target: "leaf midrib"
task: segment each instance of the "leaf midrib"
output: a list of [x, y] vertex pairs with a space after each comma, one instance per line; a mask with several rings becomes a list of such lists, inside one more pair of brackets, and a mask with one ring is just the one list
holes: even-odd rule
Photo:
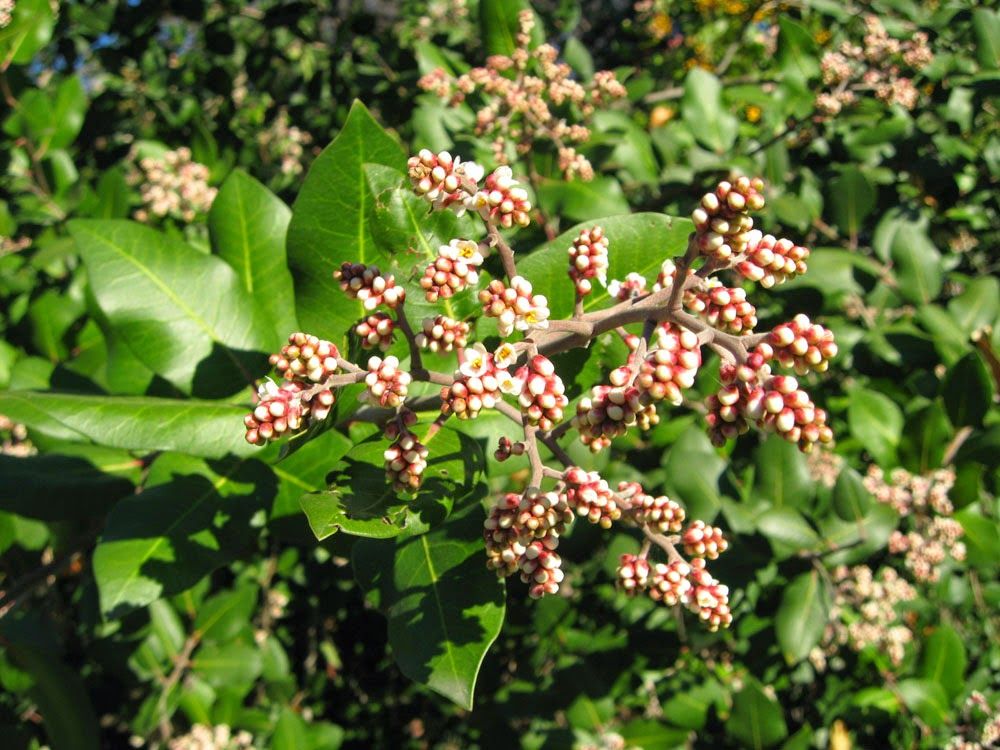
[[420, 539], [431, 581], [431, 590], [435, 603], [442, 631], [445, 637], [443, 645], [445, 653], [451, 666], [451, 674], [456, 680], [459, 674], [454, 651], [454, 647], [450, 638], [447, 626], [442, 602], [439, 594], [437, 585], [439, 578], [434, 568], [426, 535], [421, 535]]

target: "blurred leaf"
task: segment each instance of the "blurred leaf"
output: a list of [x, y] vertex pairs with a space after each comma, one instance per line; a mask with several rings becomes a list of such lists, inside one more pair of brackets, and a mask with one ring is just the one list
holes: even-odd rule
[[899, 444], [903, 425], [903, 414], [899, 408], [890, 398], [879, 392], [871, 390], [865, 390], [859, 387], [852, 391], [848, 408], [848, 423], [852, 435], [857, 438], [883, 468], [890, 468], [896, 464], [896, 449]]
[[238, 169], [232, 172], [223, 184], [212, 205], [208, 218], [208, 224], [214, 249], [236, 272], [245, 289], [258, 302], [275, 330], [274, 343], [269, 349], [276, 349], [289, 334], [297, 330], [293, 288], [285, 251], [285, 237], [291, 216], [291, 210], [263, 185], [245, 172]]
[[832, 213], [833, 222], [843, 231], [853, 237], [857, 236], [864, 221], [874, 210], [876, 201], [876, 188], [865, 172], [855, 166], [849, 166], [828, 182], [827, 203]]
[[213, 687], [234, 687], [244, 693], [249, 691], [262, 670], [262, 658], [259, 650], [251, 645], [235, 641], [224, 644], [207, 643], [198, 648], [191, 662], [192, 672]]
[[[479, 0], [479, 35], [486, 53], [490, 55], [510, 55], [516, 47], [516, 38], [519, 31], [518, 15], [523, 10], [532, 9], [527, 0]], [[538, 46], [544, 39], [538, 16], [532, 11], [536, 23], [532, 32], [531, 47]]]
[[972, 26], [975, 34], [977, 45], [976, 51], [979, 62], [983, 68], [995, 70], [1000, 67], [1000, 14], [994, 9], [980, 7], [973, 10], [972, 17]]
[[100, 594], [101, 611], [107, 618], [115, 618], [164, 596], [185, 590], [216, 568], [232, 560], [257, 533], [249, 524], [254, 515], [265, 508], [276, 492], [276, 480], [268, 468], [259, 462], [232, 460], [211, 463], [177, 454], [164, 454], [152, 466], [147, 489], [120, 502], [111, 513], [93, 556], [94, 575]]
[[12, 19], [4, 28], [0, 29], [0, 62], [12, 61], [18, 64], [28, 64], [36, 53], [49, 42], [55, 21], [49, 0], [17, 0], [11, 13]]
[[961, 637], [951, 625], [943, 624], [935, 629], [924, 644], [918, 672], [921, 677], [938, 683], [953, 701], [965, 690], [965, 671], [967, 663], [966, 651]]
[[24, 391], [0, 391], [0, 413], [52, 438], [77, 442], [92, 441], [108, 447], [139, 451], [173, 450], [217, 459], [227, 454], [250, 455], [260, 449], [246, 443], [243, 438], [242, 417], [248, 412], [246, 408], [215, 402], [144, 397], [92, 396]]
[[948, 719], [948, 708], [949, 702], [946, 694], [941, 685], [930, 680], [911, 678], [899, 682], [897, 686], [898, 691], [905, 705], [929, 726], [935, 728], [942, 726]]
[[332, 274], [345, 261], [369, 264], [384, 264], [387, 259], [377, 248], [372, 232], [375, 204], [364, 170], [364, 164], [379, 164], [405, 171], [406, 157], [400, 145], [375, 121], [362, 103], [356, 100], [340, 133], [313, 163], [293, 206], [293, 214], [288, 230], [287, 251], [295, 286], [297, 315], [299, 323], [305, 330], [343, 345], [349, 328], [363, 313], [362, 303], [346, 298]]
[[911, 222], [904, 222], [897, 227], [890, 245], [890, 254], [895, 267], [895, 272], [900, 283], [899, 292], [903, 297], [912, 302], [925, 304], [933, 300], [940, 292], [943, 282], [943, 276], [940, 253], [920, 226]]
[[641, 748], [645, 750], [680, 750], [687, 747], [690, 733], [688, 730], [678, 729], [662, 722], [650, 719], [634, 719], [621, 727], [619, 733], [629, 747]]
[[957, 362], [947, 373], [941, 387], [943, 400], [949, 417], [956, 428], [966, 426], [980, 427], [992, 404], [993, 396], [993, 388], [991, 379], [984, 363], [976, 352], [970, 352]]
[[618, 181], [611, 177], [596, 177], [590, 181], [575, 180], [567, 182], [562, 180], [545, 180], [539, 188], [539, 199], [550, 213], [577, 221], [584, 221], [596, 219], [600, 217], [628, 214], [630, 210], [629, 204]]
[[779, 646], [788, 664], [794, 664], [806, 658], [822, 637], [828, 621], [832, 602], [831, 592], [826, 578], [814, 569], [797, 577], [783, 590], [781, 603], [775, 616], [775, 628]]
[[685, 507], [688, 516], [710, 522], [717, 515], [720, 503], [720, 495], [718, 489], [718, 479], [726, 467], [726, 462], [718, 456], [702, 428], [696, 424], [685, 430], [664, 457], [663, 464], [667, 474], [667, 484], [676, 501]]
[[72, 220], [69, 226], [87, 268], [90, 285], [107, 319], [143, 363], [184, 391], [211, 397], [229, 395], [250, 382], [266, 367], [265, 353], [275, 341], [272, 327], [232, 269], [221, 260], [197, 251], [192, 247], [142, 225], [124, 220]]
[[819, 72], [819, 62], [817, 58], [817, 47], [811, 33], [805, 28], [785, 16], [780, 16], [779, 21], [779, 28], [777, 52], [777, 60], [784, 73], [798, 81], [803, 82], [816, 76]]
[[871, 507], [873, 499], [863, 484], [861, 476], [853, 468], [846, 467], [841, 470], [834, 485], [832, 498], [834, 510], [840, 518], [846, 521], [860, 522], [868, 513]]
[[798, 450], [797, 446], [777, 435], [771, 435], [762, 442], [755, 453], [755, 487], [757, 494], [773, 503], [775, 507], [801, 507], [809, 502], [815, 494], [815, 484], [810, 476], [804, 455]]
[[702, 68], [695, 66], [688, 72], [684, 85], [684, 94], [682, 100], [682, 112], [684, 120], [690, 127], [696, 139], [705, 146], [720, 154], [733, 147], [738, 131], [738, 122], [734, 116], [723, 109], [721, 84], [717, 77]]
[[243, 585], [234, 589], [221, 592], [208, 599], [199, 606], [193, 625], [195, 631], [206, 641], [225, 641], [231, 639], [243, 628], [249, 625], [258, 600], [258, 590], [256, 586]]
[[732, 711], [725, 723], [726, 732], [740, 743], [742, 747], [757, 750], [774, 746], [788, 735], [788, 730], [780, 705], [771, 697], [766, 694], [758, 681], [751, 677], [747, 677], [743, 689], [733, 695]]
[[968, 335], [984, 326], [993, 324], [1000, 315], [1000, 280], [993, 276], [983, 276], [971, 280], [961, 294], [948, 301], [948, 310], [962, 331]]
[[963, 539], [967, 549], [967, 559], [970, 564], [981, 568], [990, 569], [1000, 563], [1000, 531], [995, 520], [979, 515], [974, 508], [970, 507], [962, 510], [955, 514], [955, 518], [962, 526], [965, 533]]
[[483, 513], [475, 503], [426, 534], [399, 539], [395, 542], [362, 540], [354, 546], [352, 558], [357, 579], [365, 590], [378, 589], [381, 608], [388, 617], [389, 642], [396, 660], [404, 674], [448, 698], [468, 710], [472, 709], [475, 684], [483, 658], [500, 631], [504, 618], [505, 586], [484, 564], [481, 540]]
[[759, 531], [772, 542], [776, 555], [780, 558], [784, 558], [801, 551], [817, 549], [819, 542], [819, 537], [815, 530], [810, 526], [799, 511], [788, 507], [766, 510], [758, 516], [756, 523]]
[[275, 750], [302, 750], [310, 746], [308, 742], [305, 722], [301, 717], [290, 709], [286, 707], [281, 710], [271, 740], [271, 747]]

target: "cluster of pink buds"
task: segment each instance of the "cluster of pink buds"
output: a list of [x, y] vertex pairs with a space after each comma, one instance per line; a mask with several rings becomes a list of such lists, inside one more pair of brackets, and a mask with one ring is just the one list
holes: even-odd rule
[[589, 229], [583, 229], [569, 250], [569, 275], [575, 286], [577, 297], [584, 297], [592, 291], [592, 280], [596, 278], [603, 286], [607, 284], [608, 253], [609, 243], [603, 229], [598, 225]]
[[547, 297], [533, 293], [532, 285], [524, 277], [516, 276], [510, 279], [510, 287], [497, 278], [491, 281], [487, 288], [479, 292], [479, 299], [483, 306], [484, 316], [498, 318], [498, 329], [501, 337], [508, 337], [514, 330], [525, 331], [535, 328], [544, 328], [548, 326], [549, 311]]
[[342, 289], [348, 296], [361, 300], [366, 310], [372, 310], [384, 303], [392, 309], [405, 301], [405, 288], [396, 285], [393, 276], [383, 276], [377, 266], [367, 266], [363, 264], [346, 262], [333, 275], [339, 282]]
[[416, 422], [416, 413], [405, 409], [398, 418], [389, 422], [385, 431], [385, 438], [393, 441], [390, 446], [384, 453], [384, 466], [388, 481], [396, 491], [416, 491], [421, 485], [423, 474], [427, 466], [428, 450], [409, 428]]
[[512, 389], [513, 381], [508, 371], [497, 366], [492, 353], [486, 351], [481, 343], [464, 350], [464, 359], [459, 368], [455, 373], [453, 384], [441, 388], [441, 411], [445, 414], [453, 414], [460, 419], [468, 419], [475, 418], [483, 408], [493, 408], [502, 397], [500, 388]]
[[484, 533], [489, 567], [503, 578], [519, 571], [522, 581], [529, 583], [529, 596], [539, 598], [544, 595], [557, 593], [564, 576], [561, 567], [561, 560], [556, 551], [561, 535], [574, 516], [563, 499], [553, 492], [544, 493], [530, 487], [522, 496], [510, 492], [499, 500], [484, 523]]
[[693, 586], [690, 596], [689, 609], [699, 617], [713, 633], [720, 628], [728, 627], [732, 621], [732, 616], [729, 606], [729, 591], [728, 586], [723, 585], [709, 573], [706, 567], [704, 558], [695, 558], [690, 562], [691, 567], [690, 580]]
[[796, 443], [803, 452], [809, 452], [815, 443], [828, 443], [832, 441], [832, 432], [826, 423], [826, 411], [816, 407], [805, 392], [799, 389], [796, 378], [788, 376], [773, 376], [762, 352], [754, 351], [749, 357], [747, 363], [739, 365], [724, 363], [720, 369], [721, 389], [706, 400], [710, 439], [717, 445], [746, 432], [752, 422], [765, 431], [775, 432], [791, 442]]
[[425, 318], [422, 322], [422, 330], [416, 334], [415, 339], [417, 345], [434, 353], [445, 353], [450, 352], [457, 347], [461, 349], [466, 346], [470, 327], [466, 322], [454, 320], [444, 315], [438, 315], [432, 318]]
[[509, 229], [514, 226], [525, 227], [530, 223], [530, 213], [532, 206], [527, 192], [513, 176], [512, 170], [507, 166], [500, 166], [486, 178], [484, 188], [477, 193], [471, 203], [485, 220], [493, 222], [501, 227]]
[[494, 453], [494, 457], [501, 462], [508, 460], [512, 456], [519, 456], [524, 455], [526, 448], [525, 444], [520, 441], [513, 442], [506, 436], [501, 436], [498, 441], [498, 446]]
[[796, 245], [788, 239], [777, 239], [771, 235], [763, 235], [758, 229], [748, 232], [744, 259], [735, 265], [736, 270], [744, 277], [766, 288], [772, 287], [807, 271], [807, 260], [811, 252], [807, 248]]
[[366, 349], [379, 348], [384, 352], [392, 346], [395, 322], [387, 313], [376, 312], [361, 321], [356, 325], [354, 330], [360, 341], [361, 346]]
[[539, 354], [530, 358], [529, 362], [517, 370], [514, 376], [514, 386], [525, 423], [535, 425], [545, 431], [551, 430], [556, 423], [561, 421], [564, 409], [568, 403], [563, 383], [560, 377], [556, 374], [554, 364], [547, 358]]
[[621, 518], [622, 510], [615, 495], [605, 480], [596, 472], [588, 472], [578, 467], [570, 467], [563, 473], [563, 481], [565, 485], [564, 494], [567, 503], [578, 515], [603, 528], [610, 528], [613, 522]]
[[678, 406], [682, 401], [681, 391], [691, 387], [702, 361], [698, 336], [690, 331], [665, 322], [657, 330], [657, 346], [647, 354], [636, 379], [635, 383], [645, 397], [653, 401], [665, 400]]
[[607, 285], [608, 292], [611, 297], [620, 301], [624, 301], [644, 295], [647, 291], [647, 281], [643, 276], [635, 272], [631, 272], [622, 280], [613, 280]]
[[763, 181], [758, 178], [753, 179], [743, 176], [733, 182], [721, 181], [715, 191], [704, 195], [699, 205], [691, 214], [696, 228], [695, 242], [701, 255], [725, 262], [743, 253], [747, 247], [750, 232], [754, 226], [750, 211], [759, 211], [764, 205], [764, 198], [761, 192], [764, 187]]
[[784, 367], [795, 370], [797, 374], [804, 375], [811, 371], [824, 372], [828, 369], [829, 362], [837, 353], [838, 349], [832, 332], [821, 325], [812, 323], [807, 316], [800, 314], [795, 316], [791, 322], [780, 324], [773, 329], [765, 342], [761, 343], [757, 349], [767, 360], [774, 358]]
[[650, 579], [648, 594], [654, 601], [661, 602], [668, 606], [674, 606], [689, 603], [692, 586], [689, 577], [691, 573], [691, 566], [682, 560], [676, 560], [668, 563], [655, 563]]
[[279, 386], [269, 379], [258, 387], [258, 402], [252, 413], [247, 415], [244, 420], [247, 442], [254, 445], [262, 446], [287, 434], [292, 434], [306, 428], [312, 420], [321, 421], [329, 414], [335, 399], [332, 391], [328, 389], [321, 390], [308, 398], [303, 395], [307, 387], [299, 381], [286, 382]]
[[412, 379], [409, 373], [399, 369], [400, 362], [396, 356], [389, 356], [384, 359], [377, 357], [371, 357], [368, 362], [368, 372], [364, 380], [367, 388], [361, 395], [362, 400], [384, 407], [395, 408], [401, 405], [405, 399], [408, 392], [408, 387]]
[[453, 238], [448, 245], [439, 246], [437, 259], [427, 266], [420, 282], [428, 302], [435, 302], [440, 298], [446, 299], [470, 285], [475, 285], [478, 281], [478, 267], [483, 263], [484, 257], [479, 244], [473, 241]]
[[279, 354], [272, 354], [269, 359], [270, 364], [287, 380], [307, 380], [313, 383], [322, 383], [337, 372], [338, 366], [339, 351], [333, 343], [302, 332], [296, 332], [289, 335], [287, 345], [283, 346]]
[[461, 214], [478, 190], [478, 184], [484, 174], [483, 168], [474, 162], [464, 162], [445, 151], [435, 154], [427, 149], [422, 149], [417, 155], [410, 158], [408, 162], [408, 173], [416, 195], [423, 196], [437, 209], [451, 207]]
[[739, 287], [729, 288], [713, 278], [706, 282], [704, 291], [690, 290], [684, 292], [684, 303], [686, 307], [699, 315], [713, 327], [726, 332], [737, 334], [751, 333], [758, 323], [756, 308], [747, 298], [746, 291]]
[[728, 543], [724, 537], [721, 529], [707, 525], [702, 520], [696, 520], [691, 523], [682, 536], [685, 553], [693, 557], [701, 557], [713, 560], [728, 548]]
[[628, 368], [619, 368], [610, 374], [611, 384], [594, 386], [591, 390], [591, 396], [582, 398], [578, 403], [573, 425], [579, 432], [581, 441], [596, 452], [610, 444], [611, 439], [624, 435], [628, 428], [637, 424], [641, 413], [645, 411], [648, 405], [643, 398], [643, 391], [629, 381]]
[[638, 483], [630, 482], [620, 482], [617, 495], [627, 504], [628, 517], [639, 526], [644, 526], [661, 533], [676, 533], [680, 531], [685, 520], [686, 515], [683, 507], [665, 495], [655, 496], [646, 493]]
[[645, 590], [648, 586], [651, 569], [648, 561], [644, 558], [631, 554], [626, 553], [621, 555], [617, 575], [619, 585], [625, 592], [630, 594]]

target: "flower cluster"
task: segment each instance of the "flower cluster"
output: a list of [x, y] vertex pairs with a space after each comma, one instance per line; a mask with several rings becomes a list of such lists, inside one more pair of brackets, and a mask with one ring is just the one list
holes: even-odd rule
[[484, 259], [481, 246], [472, 240], [453, 239], [446, 245], [439, 246], [437, 258], [427, 266], [419, 283], [424, 290], [426, 300], [432, 303], [441, 298], [447, 299], [465, 288], [478, 282], [478, 269]]
[[751, 333], [758, 323], [755, 306], [748, 301], [746, 291], [739, 287], [729, 288], [714, 278], [706, 282], [704, 291], [694, 290], [686, 291], [684, 297], [684, 306], [696, 313], [714, 328], [737, 334]]
[[652, 402], [665, 400], [674, 405], [679, 405], [682, 401], [682, 391], [691, 387], [702, 361], [700, 346], [697, 335], [692, 332], [669, 323], [663, 323], [656, 329], [656, 346], [648, 352], [641, 366], [635, 382], [642, 393], [644, 400]]
[[423, 474], [427, 467], [428, 449], [410, 429], [416, 422], [416, 414], [409, 410], [403, 409], [396, 418], [387, 423], [383, 437], [393, 442], [384, 453], [384, 466], [389, 482], [396, 491], [416, 491], [422, 483]]
[[[170, 739], [167, 747], [171, 750], [255, 750], [254, 739], [248, 731], [240, 731], [234, 734], [229, 726], [225, 725], [211, 726], [200, 724], [195, 724], [188, 733]], [[143, 738], [136, 737], [145, 745]]]
[[767, 362], [774, 358], [785, 368], [794, 369], [797, 374], [804, 375], [811, 371], [824, 372], [828, 369], [829, 362], [837, 353], [838, 349], [832, 332], [821, 325], [812, 323], [807, 316], [800, 314], [794, 317], [792, 321], [778, 325], [770, 333], [766, 341], [761, 343], [757, 349]]
[[592, 280], [596, 278], [603, 286], [607, 284], [608, 252], [609, 242], [601, 226], [595, 226], [589, 229], [583, 229], [569, 250], [569, 275], [575, 286], [577, 297], [584, 297], [592, 291]]
[[217, 194], [217, 189], [208, 185], [209, 171], [206, 166], [193, 161], [190, 149], [183, 147], [167, 152], [158, 158], [144, 157], [134, 164], [128, 175], [128, 183], [139, 186], [143, 207], [134, 211], [134, 219], [142, 222], [169, 217], [188, 223], [207, 214]]
[[740, 177], [733, 182], [721, 181], [714, 191], [703, 196], [698, 207], [691, 213], [696, 229], [695, 244], [702, 255], [720, 262], [727, 262], [744, 253], [748, 246], [753, 225], [750, 211], [758, 211], [764, 206], [763, 181], [757, 178]]
[[[876, 15], [868, 15], [864, 17], [865, 31], [863, 46], [844, 41], [837, 51], [826, 52], [821, 61], [822, 82], [829, 88], [817, 95], [816, 105], [821, 114], [834, 117], [846, 106], [853, 105], [857, 99], [856, 92], [864, 90], [872, 90], [877, 99], [887, 104], [897, 104], [911, 111], [916, 106], [919, 94], [911, 77], [928, 66], [934, 59], [924, 32], [915, 32], [907, 40], [898, 40], [889, 36], [884, 26]], [[910, 76], [904, 75], [904, 70], [910, 72]]]
[[1000, 707], [991, 704], [981, 692], [974, 690], [967, 699], [962, 709], [961, 716], [955, 727], [956, 733], [945, 746], [945, 750], [984, 750], [1000, 746]]
[[408, 372], [400, 369], [400, 362], [396, 356], [388, 356], [383, 359], [379, 357], [371, 357], [368, 362], [368, 372], [364, 380], [367, 387], [360, 397], [364, 401], [384, 407], [393, 408], [401, 406], [405, 400], [412, 377]]
[[549, 359], [540, 354], [532, 357], [527, 364], [517, 370], [513, 379], [513, 391], [517, 396], [525, 423], [535, 425], [546, 431], [550, 430], [563, 418], [563, 410], [568, 403], [562, 379], [555, 373], [555, 367]]
[[304, 169], [304, 161], [305, 147], [312, 143], [312, 135], [296, 126], [290, 125], [290, 119], [287, 109], [281, 108], [272, 123], [257, 136], [261, 152], [269, 162], [278, 161], [281, 174], [294, 176], [302, 173]]
[[525, 227], [530, 223], [530, 213], [532, 206], [527, 192], [513, 176], [511, 168], [507, 166], [500, 166], [486, 178], [483, 189], [477, 192], [471, 200], [471, 206], [475, 208], [483, 218], [493, 222], [501, 227], [509, 229], [514, 226]]
[[372, 310], [384, 303], [393, 309], [405, 301], [405, 288], [396, 285], [392, 275], [383, 276], [378, 267], [355, 263], [345, 262], [333, 275], [339, 282], [342, 290], [349, 296], [361, 301], [366, 310]]
[[0, 0], [0, 30], [10, 24], [15, 4], [15, 0]]
[[408, 160], [408, 174], [416, 194], [425, 198], [437, 209], [452, 207], [461, 215], [478, 191], [478, 185], [484, 174], [483, 168], [474, 162], [463, 162], [446, 151], [435, 154], [426, 148]]
[[953, 506], [948, 496], [955, 480], [955, 473], [949, 469], [940, 469], [926, 477], [911, 474], [902, 468], [893, 469], [887, 480], [883, 471], [877, 466], [871, 465], [863, 481], [865, 488], [880, 502], [891, 506], [901, 515], [907, 531], [896, 529], [890, 537], [888, 545], [890, 553], [904, 555], [905, 566], [919, 582], [936, 582], [940, 577], [941, 567], [948, 557], [958, 561], [965, 560], [966, 548], [961, 539], [964, 533], [962, 526], [952, 518]]
[[366, 349], [378, 348], [385, 352], [392, 346], [395, 323], [392, 317], [382, 312], [376, 312], [366, 317], [355, 326], [354, 331], [359, 338], [361, 346]]
[[620, 498], [612, 492], [607, 482], [596, 472], [588, 472], [579, 467], [571, 466], [563, 472], [564, 496], [567, 504], [581, 517], [604, 528], [610, 528], [613, 522], [621, 518], [622, 510], [619, 504]]
[[611, 71], [597, 71], [588, 85], [576, 81], [569, 65], [558, 61], [558, 51], [548, 43], [531, 48], [534, 18], [531, 10], [521, 11], [515, 49], [510, 56], [494, 55], [488, 58], [485, 66], [474, 68], [456, 78], [439, 68], [421, 78], [418, 85], [454, 106], [479, 91], [484, 105], [476, 112], [476, 133], [491, 138], [494, 158], [498, 164], [508, 164], [514, 155], [523, 156], [530, 153], [539, 142], [549, 142], [555, 147], [560, 169], [566, 178], [593, 179], [593, 168], [587, 158], [577, 151], [576, 146], [590, 139], [590, 131], [586, 124], [595, 110], [608, 102], [625, 96], [626, 90]]
[[744, 258], [735, 265], [735, 269], [745, 278], [755, 282], [766, 288], [772, 287], [807, 271], [806, 261], [810, 254], [809, 250], [786, 239], [777, 239], [771, 235], [764, 235], [758, 229], [747, 232]]
[[441, 388], [442, 414], [453, 414], [460, 419], [468, 419], [475, 418], [483, 408], [493, 408], [502, 397], [501, 391], [502, 387], [509, 392], [513, 390], [513, 381], [508, 371], [498, 366], [492, 353], [486, 351], [481, 343], [464, 350], [464, 359], [455, 374], [452, 384]]
[[5, 415], [0, 414], [0, 455], [15, 457], [19, 458], [34, 455], [38, 451], [28, 437], [27, 427], [23, 424], [14, 422]]
[[527, 331], [533, 328], [547, 328], [549, 312], [547, 297], [533, 293], [532, 285], [524, 277], [516, 276], [510, 279], [509, 286], [496, 278], [483, 290], [479, 292], [479, 300], [483, 306], [483, 314], [487, 317], [497, 318], [499, 334], [505, 338], [511, 335], [514, 330]]
[[419, 347], [435, 353], [447, 353], [456, 348], [462, 349], [466, 346], [470, 328], [466, 322], [454, 320], [444, 315], [438, 315], [432, 318], [425, 318], [422, 322], [422, 329], [415, 337], [415, 342]]
[[846, 646], [857, 652], [871, 646], [887, 655], [895, 666], [902, 662], [906, 647], [913, 639], [913, 632], [904, 622], [898, 610], [899, 606], [916, 599], [916, 590], [892, 568], [882, 567], [876, 575], [866, 564], [850, 568], [841, 565], [832, 573], [835, 584], [833, 609], [823, 640], [823, 646], [815, 648], [809, 658], [818, 669], [825, 669], [827, 657], [835, 653], [839, 647]]

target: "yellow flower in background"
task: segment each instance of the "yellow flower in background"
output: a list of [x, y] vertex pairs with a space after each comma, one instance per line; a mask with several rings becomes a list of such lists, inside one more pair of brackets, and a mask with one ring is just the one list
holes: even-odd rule
[[673, 108], [663, 105], [658, 105], [650, 112], [650, 128], [656, 128], [661, 127], [673, 119], [676, 113]]
[[748, 122], [755, 123], [760, 120], [762, 113], [762, 109], [756, 105], [751, 104], [746, 106], [745, 111], [745, 116]]
[[657, 13], [651, 19], [649, 23], [649, 30], [652, 36], [659, 40], [669, 35], [673, 29], [672, 19], [666, 13]]
[[853, 745], [850, 734], [843, 721], [838, 719], [833, 724], [830, 731], [829, 750], [852, 750]]

